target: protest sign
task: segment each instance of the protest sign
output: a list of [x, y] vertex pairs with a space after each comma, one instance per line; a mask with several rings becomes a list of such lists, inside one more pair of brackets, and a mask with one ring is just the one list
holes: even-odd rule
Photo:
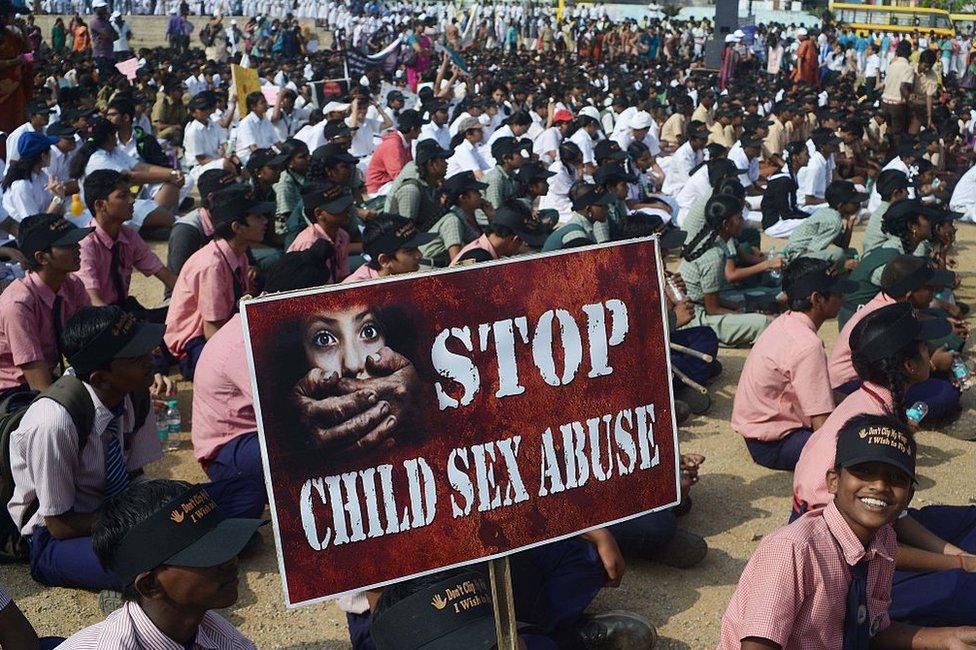
[[277, 105], [278, 100], [281, 90], [279, 87], [270, 85], [268, 86], [263, 86], [261, 90], [269, 106], [273, 107]]
[[139, 67], [139, 61], [134, 57], [123, 61], [117, 62], [115, 66], [119, 72], [127, 78], [130, 82], [136, 79], [137, 71]]
[[246, 103], [247, 95], [253, 92], [262, 92], [261, 84], [256, 70], [233, 64], [231, 65], [232, 79], [235, 88], [238, 105], [238, 115], [242, 118], [248, 114]]
[[675, 504], [678, 500], [677, 444], [660, 259], [655, 240], [644, 239], [339, 286], [247, 299], [242, 306], [256, 411], [286, 601], [295, 606], [445, 568], [497, 557]]
[[348, 95], [350, 88], [350, 83], [348, 79], [330, 79], [321, 81], [311, 82], [313, 92], [312, 97], [313, 105], [317, 108], [323, 107], [330, 101], [335, 100]]

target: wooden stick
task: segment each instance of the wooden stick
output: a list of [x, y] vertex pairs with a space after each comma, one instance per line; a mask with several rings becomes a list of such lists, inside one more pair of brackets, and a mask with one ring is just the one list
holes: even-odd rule
[[675, 351], [689, 355], [708, 363], [714, 362], [714, 358], [710, 355], [693, 349], [674, 342], [670, 342], [670, 348]]
[[676, 367], [672, 367], [672, 371], [677, 377], [681, 381], [688, 386], [704, 395], [708, 393], [707, 388], [696, 382]]
[[489, 560], [490, 578], [494, 610], [498, 650], [518, 650], [518, 637], [516, 629], [516, 621], [509, 560], [507, 556], [497, 559]]

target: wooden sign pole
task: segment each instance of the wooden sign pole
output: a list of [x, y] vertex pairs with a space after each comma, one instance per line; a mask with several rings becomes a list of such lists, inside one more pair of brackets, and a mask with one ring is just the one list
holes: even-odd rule
[[497, 638], [497, 650], [517, 650], [518, 642], [514, 601], [509, 560], [507, 556], [489, 561], [490, 576]]

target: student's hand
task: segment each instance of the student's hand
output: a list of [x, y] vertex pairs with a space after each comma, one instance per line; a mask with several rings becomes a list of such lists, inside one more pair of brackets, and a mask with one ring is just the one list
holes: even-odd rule
[[422, 384], [414, 366], [407, 358], [385, 346], [378, 352], [368, 357], [366, 361], [366, 369], [372, 379], [360, 380], [344, 378], [337, 384], [341, 393], [359, 390], [369, 390], [375, 392], [378, 398], [388, 405], [389, 413], [389, 428], [381, 438], [378, 434], [367, 436], [360, 445], [371, 445], [380, 443], [395, 430], [404, 430], [415, 420], [418, 409], [414, 407], [422, 389]]
[[940, 347], [931, 353], [930, 358], [930, 364], [932, 369], [938, 372], [947, 372], [951, 370], [952, 364], [957, 354], [948, 350], [944, 347]]
[[19, 250], [6, 246], [0, 247], [0, 260], [7, 260], [19, 264], [25, 271], [28, 270], [28, 263], [26, 257]]
[[150, 397], [154, 400], [162, 400], [172, 398], [176, 396], [176, 382], [169, 377], [155, 372], [153, 383], [149, 389]]
[[626, 564], [618, 545], [611, 532], [605, 528], [598, 528], [582, 535], [583, 538], [593, 544], [608, 576], [607, 587], [618, 587], [626, 570]]
[[969, 626], [965, 627], [952, 628], [952, 632], [949, 639], [947, 639], [947, 645], [945, 646], [947, 650], [963, 650], [972, 648], [976, 648], [976, 627]]
[[299, 421], [308, 428], [314, 440], [321, 449], [332, 450], [361, 445], [361, 441], [369, 435], [372, 440], [385, 439], [393, 428], [389, 421], [390, 403], [379, 399], [377, 392], [371, 388], [343, 392], [339, 390], [340, 376], [337, 372], [330, 375], [316, 366], [292, 388], [291, 400], [298, 410]]
[[851, 271], [856, 268], [859, 264], [859, 260], [855, 259], [849, 259], [845, 261], [844, 266], [845, 270]]
[[694, 308], [692, 303], [689, 300], [685, 299], [675, 304], [674, 311], [676, 318], [676, 327], [679, 328], [691, 322], [694, 316]]
[[681, 292], [686, 294], [687, 290], [685, 282], [680, 274], [681, 273], [666, 273], [667, 277], [668, 277], [674, 282]]
[[767, 259], [765, 263], [765, 268], [768, 270], [777, 269], [781, 269], [783, 264], [783, 257], [778, 255], [770, 259]]
[[951, 326], [953, 333], [963, 338], [968, 337], [968, 326], [964, 320], [951, 317], [947, 319]]

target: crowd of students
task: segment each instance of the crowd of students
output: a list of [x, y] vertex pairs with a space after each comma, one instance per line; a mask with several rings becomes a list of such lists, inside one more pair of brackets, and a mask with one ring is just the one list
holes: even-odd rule
[[[952, 271], [957, 220], [976, 214], [970, 167], [975, 113], [970, 96], [921, 36], [903, 35], [883, 67], [809, 76], [806, 56], [816, 42], [849, 44], [849, 32], [828, 25], [819, 33], [767, 24], [759, 32], [798, 43], [773, 71], [767, 53], [740, 32], [728, 33], [722, 73], [702, 69], [699, 26], [645, 19], [646, 33], [678, 33], [648, 57], [643, 37], [631, 48], [607, 15], [571, 15], [592, 30], [586, 47], [556, 47], [544, 58], [525, 57], [523, 36], [512, 49], [476, 39], [460, 59], [446, 50], [460, 30], [432, 7], [431, 14], [383, 24], [402, 39], [406, 54], [397, 70], [370, 63], [345, 94], [327, 95], [317, 82], [342, 77], [344, 50], [254, 59], [263, 90], [237, 98], [227, 64], [197, 49], [140, 51], [140, 67], [129, 81], [95, 51], [51, 59], [10, 59], [31, 102], [11, 115], [2, 184], [0, 331], [0, 428], [10, 457], [2, 551], [26, 562], [40, 584], [98, 590], [107, 620], [72, 636], [59, 647], [252, 647], [214, 611], [237, 601], [237, 555], [252, 552], [267, 500], [238, 302], [243, 296], [316, 287], [658, 234], [668, 262], [666, 295], [679, 424], [711, 408], [706, 386], [722, 372], [719, 347], [751, 347], [737, 384], [730, 423], [756, 464], [794, 474], [790, 525], [762, 540], [722, 621], [722, 648], [879, 647], [976, 647], [976, 611], [969, 596], [976, 571], [976, 514], [969, 504], [907, 509], [917, 482], [914, 432], [922, 427], [972, 439], [953, 425], [971, 369], [965, 358], [968, 306], [955, 297], [962, 279]], [[652, 647], [654, 626], [633, 612], [588, 613], [596, 593], [625, 579], [626, 558], [640, 558], [691, 571], [709, 552], [704, 538], [680, 526], [705, 458], [681, 454], [681, 503], [676, 507], [517, 554], [512, 559], [516, 614], [531, 626], [521, 639], [530, 648]], [[460, 579], [485, 585], [479, 569], [434, 576], [340, 599], [354, 648], [419, 647], [436, 633], [465, 647], [491, 638], [490, 609], [470, 612], [478, 632], [424, 610], [422, 603]], [[209, 482], [197, 485], [146, 479], [143, 469], [162, 458], [153, 403], [173, 396], [177, 377], [192, 381], [192, 450]], [[322, 436], [375, 437], [392, 404], [364, 390], [342, 395], [332, 377], [312, 373], [296, 387], [296, 406], [313, 415], [324, 396], [363, 417], [318, 423]], [[134, 271], [159, 280], [167, 302], [145, 306], [129, 292]], [[338, 375], [359, 375], [368, 361], [350, 351], [335, 362]], [[41, 644], [10, 604], [2, 628]], [[0, 0], [6, 39], [24, 39], [13, 20], [17, 7]], [[829, 354], [818, 331], [836, 317], [841, 333]], [[192, 527], [173, 527], [173, 509], [201, 511]], [[107, 20], [109, 6], [95, 1], [96, 20]], [[866, 229], [860, 251], [852, 245], [859, 223]]]

